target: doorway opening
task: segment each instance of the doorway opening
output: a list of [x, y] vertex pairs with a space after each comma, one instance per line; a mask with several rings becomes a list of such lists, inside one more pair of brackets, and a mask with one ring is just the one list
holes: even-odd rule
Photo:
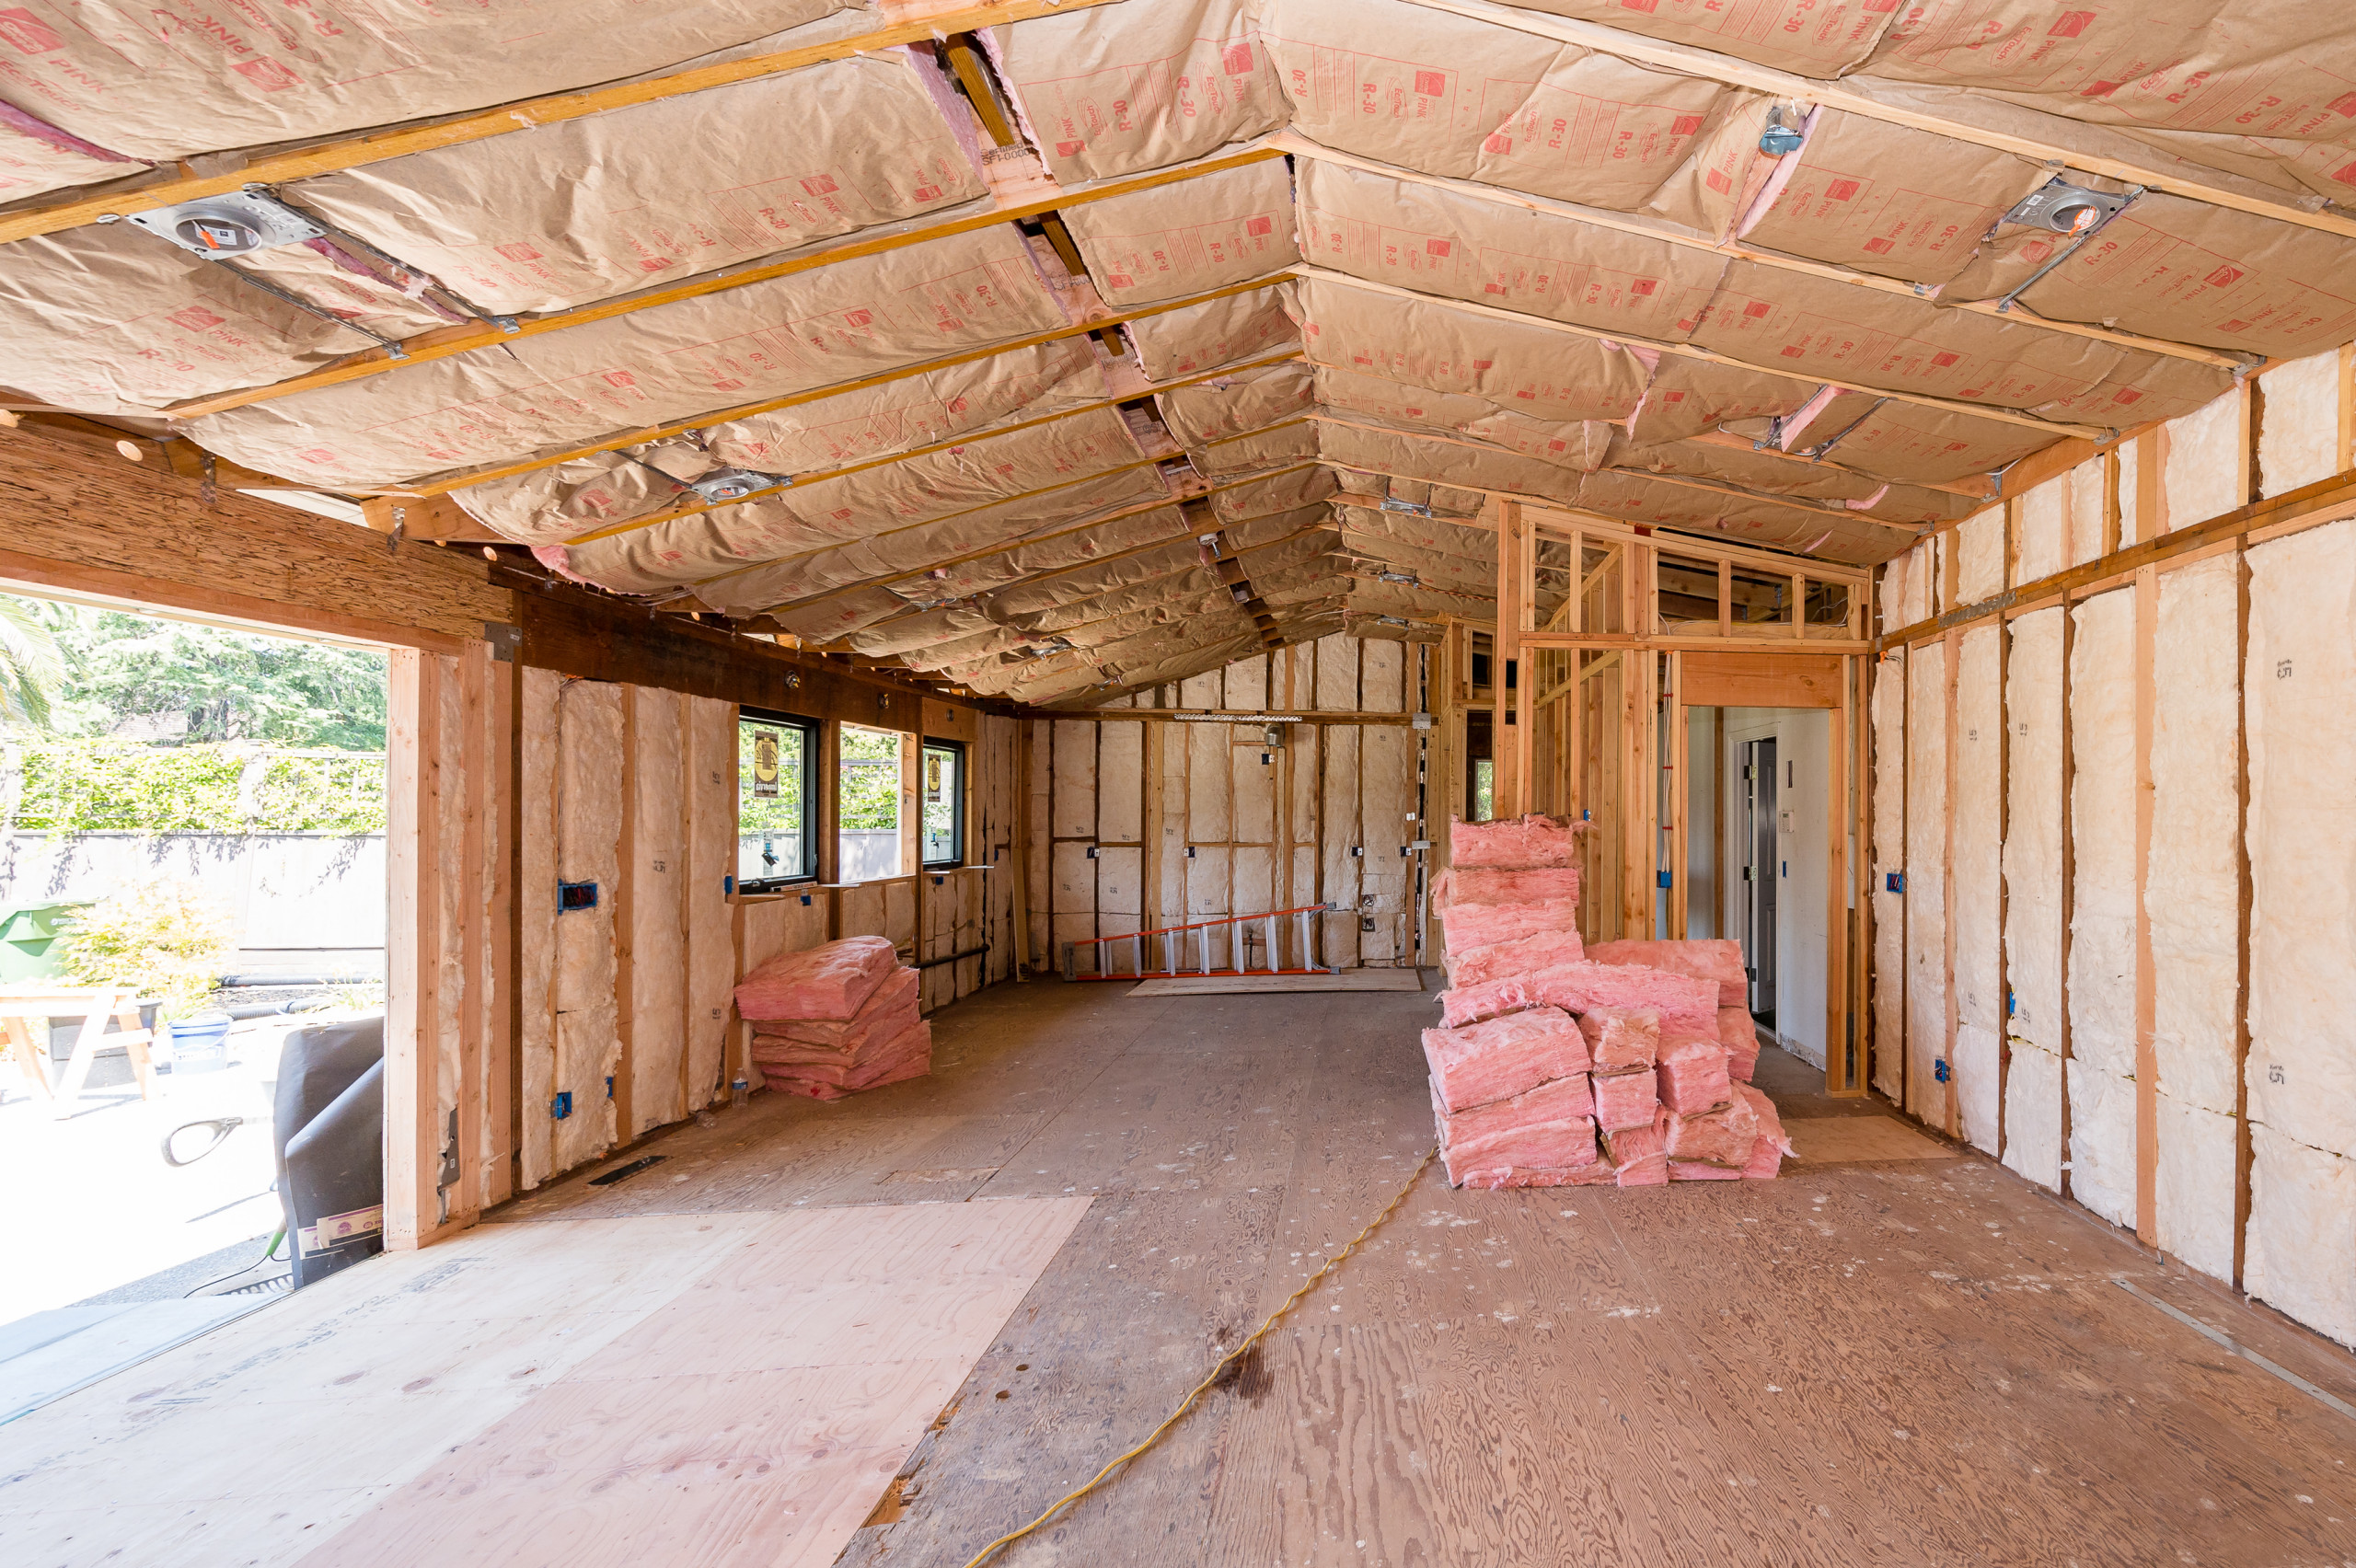
[[0, 1421], [379, 1250], [382, 1235], [384, 1007], [387, 973], [388, 655], [375, 645], [133, 613], [103, 604], [0, 594], [0, 1178], [23, 1199], [0, 1247]]

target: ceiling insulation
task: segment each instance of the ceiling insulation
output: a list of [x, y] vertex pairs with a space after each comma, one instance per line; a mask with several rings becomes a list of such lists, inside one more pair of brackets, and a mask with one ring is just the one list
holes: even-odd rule
[[[1992, 474], [2071, 434], [2114, 432], [2199, 409], [2246, 367], [2356, 337], [2356, 238], [2334, 200], [2356, 190], [2356, 32], [2303, 8], [2177, 0], [2064, 13], [2023, 0], [1108, 0], [929, 41], [899, 0], [686, 0], [647, 15], [617, 0], [542, 0], [383, 17], [332, 0], [232, 30], [158, 35], [59, 0], [30, 0], [0, 18], [0, 200], [196, 179], [173, 159], [322, 143], [300, 174], [235, 199], [281, 202], [318, 237], [207, 260], [134, 223], [65, 224], [0, 247], [0, 402], [173, 426], [221, 456], [312, 490], [452, 499], [471, 525], [600, 589], [734, 617], [1012, 700], [1077, 705], [1193, 674], [1268, 644], [1338, 631], [1420, 640], [1447, 619], [1495, 619], [1496, 536], [1478, 519], [1496, 494], [1538, 498], [1637, 525], [1847, 563], [1877, 563], [1984, 502]], [[616, 83], [632, 102], [542, 123], [523, 116], [380, 156], [334, 141], [351, 133]], [[807, 45], [837, 57], [674, 92], [661, 74]], [[2068, 234], [2021, 217], [2055, 179], [2119, 208]]]

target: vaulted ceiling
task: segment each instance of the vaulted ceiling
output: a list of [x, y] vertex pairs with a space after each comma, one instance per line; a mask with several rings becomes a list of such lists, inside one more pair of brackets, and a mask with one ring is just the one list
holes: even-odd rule
[[361, 500], [418, 536], [496, 541], [575, 580], [1026, 702], [1086, 703], [1336, 629], [1418, 640], [1495, 614], [1496, 544], [1480, 513], [1494, 494], [1847, 563], [1877, 563], [1995, 494], [1995, 476], [2032, 453], [2189, 412], [2255, 365], [2356, 339], [2356, 20], [2299, 7], [2199, 0], [2065, 10], [2047, 0], [1027, 0], [966, 8], [814, 0], [543, 0], [407, 17], [353, 0], [199, 20], [27, 0], [0, 30], [0, 402], [191, 442], [251, 481]]

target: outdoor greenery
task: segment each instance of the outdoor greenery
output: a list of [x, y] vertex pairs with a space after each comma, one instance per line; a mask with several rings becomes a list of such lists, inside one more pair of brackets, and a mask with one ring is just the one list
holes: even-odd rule
[[363, 835], [386, 831], [385, 757], [370, 753], [289, 753], [223, 745], [154, 746], [101, 738], [33, 742], [15, 748], [21, 775], [12, 824], [18, 830], [52, 832], [128, 831], [151, 833], [318, 832]]
[[838, 825], [844, 831], [897, 829], [900, 821], [901, 778], [899, 761], [902, 738], [897, 732], [865, 730], [846, 725], [841, 729]]
[[161, 879], [127, 885], [73, 918], [57, 943], [66, 972], [80, 984], [135, 986], [141, 996], [160, 1000], [165, 1020], [184, 1019], [203, 1009], [232, 947], [230, 916], [191, 882]]
[[387, 664], [382, 653], [156, 620], [129, 614], [0, 596], [0, 728], [65, 736], [115, 734], [134, 724], [151, 735], [191, 744], [247, 741], [283, 746], [380, 752], [386, 745]]

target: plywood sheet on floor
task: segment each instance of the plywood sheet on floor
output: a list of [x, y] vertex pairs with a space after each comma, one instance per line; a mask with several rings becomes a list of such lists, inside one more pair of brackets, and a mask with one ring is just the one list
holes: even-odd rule
[[1784, 1124], [1797, 1159], [1810, 1165], [1902, 1159], [1955, 1159], [1959, 1151], [1915, 1133], [1893, 1119], [1882, 1117], [1793, 1118]]
[[830, 1563], [1089, 1205], [1060, 1196], [1043, 1200], [583, 1219], [481, 1228], [444, 1247], [375, 1260], [0, 1430], [0, 1558], [27, 1563], [409, 1565], [477, 1560], [510, 1565]]
[[1130, 997], [1157, 997], [1297, 992], [1417, 992], [1423, 989], [1419, 972], [1413, 969], [1357, 969], [1329, 974], [1207, 976], [1184, 976], [1149, 979], [1129, 989]]

